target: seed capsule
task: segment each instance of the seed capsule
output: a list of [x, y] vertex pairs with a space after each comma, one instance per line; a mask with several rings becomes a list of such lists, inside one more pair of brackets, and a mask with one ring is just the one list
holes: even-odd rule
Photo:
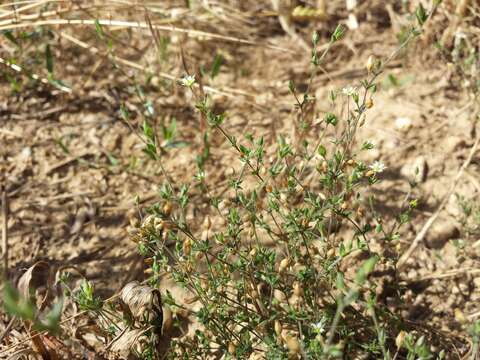
[[293, 336], [289, 334], [285, 335], [285, 343], [291, 354], [298, 354], [300, 351], [300, 343], [296, 336]]
[[399, 332], [395, 340], [395, 342], [397, 349], [400, 349], [403, 345], [405, 340], [406, 334], [403, 330]]
[[279, 270], [278, 268], [279, 273], [283, 273], [287, 268], [289, 266], [290, 262], [288, 258], [283, 259], [280, 263], [279, 268]]
[[275, 320], [274, 325], [275, 334], [276, 332], [277, 336], [280, 336], [282, 332], [283, 328], [280, 322], [281, 321]]
[[183, 252], [185, 256], [186, 256], [190, 255], [191, 251], [192, 243], [190, 238], [188, 238], [184, 241], [183, 246]]
[[368, 73], [371, 73], [375, 65], [375, 60], [373, 56], [374, 55], [370, 55], [367, 60], [366, 64], [366, 68]]
[[286, 301], [286, 296], [284, 292], [278, 289], [275, 289], [273, 294], [275, 299], [279, 302], [281, 303]]
[[210, 229], [212, 225], [212, 222], [210, 216], [206, 216], [205, 220], [204, 221], [204, 226], [207, 230], [211, 230]]
[[236, 351], [236, 348], [235, 343], [234, 345], [231, 341], [228, 345], [228, 350], [229, 354], [234, 355]]
[[163, 213], [168, 216], [171, 214], [172, 208], [172, 203], [170, 201], [166, 201], [164, 205], [162, 211], [163, 209]]
[[367, 109], [369, 109], [373, 107], [374, 103], [372, 98], [370, 98], [366, 100], [365, 105]]
[[294, 295], [298, 296], [300, 297], [303, 293], [303, 289], [300, 283], [299, 282], [295, 282], [293, 285], [293, 291]]

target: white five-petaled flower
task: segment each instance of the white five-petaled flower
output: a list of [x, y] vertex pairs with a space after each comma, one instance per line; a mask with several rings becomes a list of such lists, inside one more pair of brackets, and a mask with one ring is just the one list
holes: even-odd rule
[[184, 77], [180, 80], [180, 84], [183, 86], [187, 87], [191, 87], [194, 85], [195, 81], [195, 76], [194, 74], [192, 75], [188, 75]]
[[311, 325], [315, 332], [319, 333], [317, 334], [321, 334], [325, 331], [325, 327], [326, 323], [323, 318], [319, 321], [319, 322], [311, 324]]
[[384, 171], [386, 168], [385, 164], [383, 162], [379, 161], [374, 161], [369, 167], [370, 169], [376, 173], [380, 173]]
[[348, 86], [342, 89], [342, 93], [346, 96], [352, 96], [356, 94], [356, 88], [352, 86]]

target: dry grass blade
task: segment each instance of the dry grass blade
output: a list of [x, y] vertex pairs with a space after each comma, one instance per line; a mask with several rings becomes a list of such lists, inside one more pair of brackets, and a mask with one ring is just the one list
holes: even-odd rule
[[[94, 26], [97, 24], [103, 26], [134, 28], [149, 29], [149, 23], [141, 22], [99, 19], [101, 20], [79, 19], [56, 19], [28, 22], [16, 23], [15, 19], [11, 19], [10, 24], [3, 24], [0, 26], [0, 30], [7, 30], [20, 29], [39, 26], [50, 25], [87, 25]], [[294, 53], [293, 51], [282, 47], [266, 44], [262, 44], [257, 42], [239, 38], [197, 30], [186, 29], [173, 26], [168, 26], [152, 24], [152, 28], [161, 31], [176, 33], [183, 33], [190, 37], [202, 38], [220, 40], [254, 46], [259, 46], [271, 49], [285, 52]]]
[[[172, 75], [162, 72], [153, 71], [153, 70], [132, 61], [124, 59], [115, 55], [106, 54], [104, 55], [119, 63], [138, 70], [146, 72], [153, 72], [158, 75], [158, 76], [168, 80], [177, 82], [181, 79]], [[229, 88], [224, 90], [218, 89], [208, 86], [203, 86], [204, 90], [209, 93], [221, 95], [228, 97], [234, 98], [238, 95], [247, 96], [245, 97], [255, 98], [256, 95], [241, 90]], [[99, 54], [101, 53], [99, 49], [80, 40], [62, 31], [59, 35], [63, 38], [81, 47], [86, 49], [95, 54]]]
[[4, 59], [0, 57], [0, 63], [5, 65], [12, 69], [13, 70], [19, 73], [22, 73], [30, 77], [35, 80], [39, 81], [44, 84], [51, 85], [49, 86], [54, 86], [62, 91], [67, 93], [71, 93], [72, 91], [71, 89], [67, 87], [60, 84], [53, 85], [47, 78], [40, 77], [39, 75], [32, 73], [30, 73], [22, 67], [17, 64], [14, 64], [9, 61]]

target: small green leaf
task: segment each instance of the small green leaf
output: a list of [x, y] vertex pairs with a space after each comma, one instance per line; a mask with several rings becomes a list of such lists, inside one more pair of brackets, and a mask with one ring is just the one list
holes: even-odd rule
[[103, 40], [105, 36], [102, 25], [100, 23], [98, 19], [96, 19], [95, 22], [95, 29], [99, 38]]
[[341, 290], [345, 290], [346, 289], [345, 285], [344, 276], [342, 273], [338, 272], [337, 274], [336, 281], [336, 287]]
[[331, 42], [335, 42], [339, 40], [344, 36], [345, 32], [345, 28], [342, 24], [338, 24], [334, 32], [331, 37]]
[[12, 31], [10, 30], [5, 30], [1, 32], [3, 33], [3, 35], [11, 42], [17, 46], [20, 46], [20, 44], [17, 40], [13, 35]]
[[143, 132], [146, 138], [152, 142], [154, 142], [155, 141], [155, 137], [153, 129], [148, 123], [145, 119], [143, 123]]
[[325, 158], [325, 157], [327, 153], [327, 152], [326, 148], [322, 145], [319, 146], [317, 151], [319, 155]]
[[16, 316], [24, 320], [33, 320], [35, 317], [36, 310], [34, 305], [27, 299], [22, 298], [19, 293], [17, 289], [16, 289], [8, 283], [5, 283], [3, 293], [3, 305], [6, 312], [13, 316]]
[[327, 124], [332, 124], [330, 125], [336, 126], [338, 122], [338, 120], [336, 116], [332, 113], [327, 113], [325, 116], [324, 120], [325, 120]]
[[427, 20], [428, 16], [425, 9], [422, 4], [420, 2], [415, 12], [415, 15], [420, 26], [422, 26], [425, 22]]
[[224, 59], [220, 54], [216, 54], [212, 65], [210, 76], [213, 79], [219, 74], [221, 66], [222, 66]]
[[357, 272], [355, 279], [356, 283], [360, 285], [363, 285], [366, 280], [367, 276], [372, 272], [375, 266], [379, 259], [378, 256], [373, 256], [364, 262], [361, 267]]
[[59, 324], [62, 313], [63, 307], [63, 299], [61, 299], [54, 304], [50, 310], [44, 317], [41, 321], [35, 321], [34, 328], [38, 331], [42, 331], [46, 330], [53, 334], [58, 334], [60, 329]]
[[291, 80], [289, 80], [288, 85], [289, 91], [292, 93], [294, 93], [296, 89], [295, 88], [294, 82]]
[[49, 74], [53, 74], [53, 59], [50, 46], [51, 45], [47, 44], [45, 49], [46, 67]]

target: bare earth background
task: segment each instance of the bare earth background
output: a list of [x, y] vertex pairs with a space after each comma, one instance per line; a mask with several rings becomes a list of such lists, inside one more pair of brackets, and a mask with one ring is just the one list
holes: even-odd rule
[[[189, 93], [161, 74], [179, 78], [186, 74], [180, 55], [182, 50], [190, 73], [199, 73], [201, 66], [208, 72], [217, 53], [224, 59], [218, 76], [212, 79], [204, 77], [204, 84], [218, 90], [213, 96], [217, 105], [228, 112], [227, 129], [238, 137], [247, 132], [264, 135], [268, 145], [280, 134], [292, 135], [296, 117], [287, 83], [293, 79], [299, 89], [308, 83], [310, 55], [301, 45], [296, 36], [308, 43], [313, 29], [318, 29], [325, 39], [338, 22], [346, 22], [352, 13], [358, 22], [329, 53], [324, 64], [325, 72], [314, 79], [316, 118], [328, 110], [328, 91], [356, 84], [365, 74], [364, 65], [369, 55], [385, 59], [398, 45], [398, 35], [405, 22], [401, 7], [394, 1], [359, 1], [356, 8], [347, 11], [343, 0], [327, 2], [325, 17], [290, 22], [294, 35], [286, 33], [269, 2], [231, 1], [206, 1], [189, 10], [181, 0], [147, 5], [97, 2], [50, 4], [49, 10], [68, 9], [62, 14], [35, 18], [38, 7], [16, 14], [30, 22], [63, 18], [80, 19], [121, 19], [144, 22], [146, 9], [153, 23], [200, 30], [238, 39], [249, 39], [250, 44], [195, 34], [158, 30], [158, 35], [168, 43], [160, 52], [150, 31], [126, 25], [104, 26], [113, 46], [110, 55], [106, 40], [100, 39], [93, 24], [58, 25], [53, 21], [44, 27], [51, 31], [37, 36], [49, 38], [54, 61], [54, 77], [71, 86], [71, 93], [26, 77], [30, 70], [46, 78], [42, 48], [29, 41], [19, 57], [26, 71], [19, 73], [4, 63], [0, 65], [0, 180], [9, 200], [8, 235], [10, 278], [14, 279], [35, 262], [42, 259], [56, 265], [73, 265], [85, 273], [102, 294], [111, 295], [129, 280], [142, 278], [144, 266], [127, 232], [130, 220], [139, 216], [136, 198], [142, 208], [155, 200], [158, 185], [163, 181], [160, 169], [142, 153], [143, 143], [121, 118], [120, 109], [123, 103], [132, 115], [134, 127], [138, 127], [147, 101], [157, 116], [158, 124], [169, 124], [176, 118], [177, 138], [184, 146], [167, 150], [163, 164], [176, 183], [190, 182], [195, 171], [195, 156], [202, 149], [201, 127]], [[359, 140], [372, 140], [376, 146], [367, 161], [382, 160], [387, 167], [377, 188], [378, 211], [393, 219], [409, 191], [421, 201], [412, 223], [402, 234], [400, 249], [406, 249], [427, 219], [432, 216], [469, 153], [477, 135], [473, 119], [477, 104], [465, 89], [465, 84], [432, 46], [432, 40], [442, 35], [453, 5], [446, 1], [424, 35], [388, 66]], [[480, 314], [480, 240], [478, 232], [467, 232], [459, 196], [478, 203], [480, 191], [480, 155], [477, 151], [460, 180], [444, 211], [407, 263], [402, 282], [407, 287], [403, 315], [412, 321], [427, 320], [428, 324], [459, 337], [466, 336], [455, 314], [456, 308], [472, 320]], [[220, 193], [227, 188], [226, 173], [238, 160], [223, 140], [212, 138], [212, 160], [207, 166], [208, 181], [211, 188]], [[0, 58], [8, 59], [18, 53], [17, 46], [4, 37], [0, 41]], [[7, 29], [13, 6], [0, 5], [0, 29]], [[202, 219], [201, 194], [197, 194], [199, 207], [190, 217]], [[12, 76], [23, 86], [21, 93], [12, 91]], [[0, 334], [8, 319], [0, 314]], [[419, 179], [419, 185], [412, 190], [408, 182]], [[139, 96], [134, 84], [142, 86], [143, 94]], [[39, 28], [32, 25], [23, 30], [30, 31]]]

